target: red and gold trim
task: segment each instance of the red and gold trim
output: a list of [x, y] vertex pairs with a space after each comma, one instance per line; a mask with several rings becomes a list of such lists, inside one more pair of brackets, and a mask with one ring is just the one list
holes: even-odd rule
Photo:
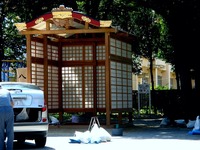
[[67, 9], [63, 8], [61, 9], [53, 9], [53, 11], [49, 13], [43, 15], [37, 18], [30, 22], [26, 23], [16, 23], [15, 25], [19, 31], [21, 31], [27, 29], [36, 27], [37, 29], [36, 24], [38, 27], [40, 23], [43, 23], [48, 20], [63, 19], [67, 19], [71, 18], [75, 20], [76, 19], [87, 23], [97, 27], [110, 27], [112, 22], [113, 21], [107, 20], [109, 21], [104, 21], [100, 20], [100, 21], [93, 19], [92, 18], [85, 15], [77, 12], [73, 12], [73, 10], [68, 8]]
[[53, 13], [49, 13], [44, 15], [43, 15], [38, 18], [37, 18], [32, 21], [27, 23], [27, 28], [30, 28], [34, 26], [39, 24], [40, 23], [49, 19], [53, 17], [52, 14]]

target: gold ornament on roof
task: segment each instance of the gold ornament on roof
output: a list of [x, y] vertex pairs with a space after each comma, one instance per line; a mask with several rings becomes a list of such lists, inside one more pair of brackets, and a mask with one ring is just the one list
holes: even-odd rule
[[53, 18], [57, 18], [61, 19], [68, 18], [72, 18], [72, 12], [52, 12]]
[[91, 19], [87, 17], [83, 16], [82, 17], [81, 16], [82, 20], [88, 23], [91, 22]]
[[35, 24], [38, 24], [42, 22], [43, 20], [44, 22], [44, 18], [42, 17], [40, 18], [38, 18], [35, 22]]
[[14, 24], [19, 31], [23, 31], [21, 30], [27, 29], [26, 23], [16, 23]]
[[64, 5], [60, 5], [58, 8], [54, 8], [53, 7], [52, 12], [59, 11], [73, 11], [73, 9], [69, 7], [65, 7]]
[[110, 27], [112, 22], [113, 21], [107, 20], [109, 21], [104, 21], [100, 20], [100, 27]]
[[72, 18], [72, 13], [73, 9], [68, 7], [63, 6], [65, 5], [60, 5], [59, 8], [53, 8], [52, 11], [53, 18], [61, 18], [59, 19], [68, 18]]

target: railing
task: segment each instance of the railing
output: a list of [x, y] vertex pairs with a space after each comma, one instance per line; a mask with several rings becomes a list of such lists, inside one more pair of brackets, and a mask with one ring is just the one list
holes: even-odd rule
[[16, 81], [16, 69], [18, 68], [22, 68], [26, 67], [26, 65], [24, 61], [20, 60], [2, 60], [2, 68], [1, 73], [2, 81]]

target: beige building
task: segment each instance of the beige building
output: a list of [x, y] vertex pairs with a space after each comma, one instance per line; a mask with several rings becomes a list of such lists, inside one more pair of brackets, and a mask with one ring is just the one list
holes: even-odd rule
[[[159, 59], [154, 59], [153, 66], [153, 72], [154, 82], [155, 88], [159, 86], [169, 87], [167, 88], [169, 89], [177, 89], [176, 79], [175, 72], [172, 71], [172, 66], [168, 63]], [[142, 61], [142, 73], [139, 75], [137, 75], [133, 74], [132, 77], [133, 86], [133, 90], [138, 90], [138, 85], [143, 83], [147, 83], [150, 84], [150, 88], [151, 86], [150, 67], [150, 63], [147, 59], [143, 58]]]

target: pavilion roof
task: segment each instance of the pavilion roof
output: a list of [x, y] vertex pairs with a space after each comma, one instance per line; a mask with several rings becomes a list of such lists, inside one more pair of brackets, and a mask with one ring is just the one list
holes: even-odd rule
[[96, 20], [86, 15], [79, 12], [73, 11], [73, 9], [71, 8], [65, 7], [64, 5], [60, 5], [58, 8], [54, 8], [51, 12], [45, 14], [29, 22], [21, 23], [16, 23], [15, 25], [20, 33], [25, 35], [28, 34], [33, 34], [38, 36], [45, 35], [45, 34], [54, 38], [67, 38], [74, 34], [85, 33], [97, 33], [112, 32], [116, 32], [116, 29], [110, 27], [112, 22], [111, 20]]

